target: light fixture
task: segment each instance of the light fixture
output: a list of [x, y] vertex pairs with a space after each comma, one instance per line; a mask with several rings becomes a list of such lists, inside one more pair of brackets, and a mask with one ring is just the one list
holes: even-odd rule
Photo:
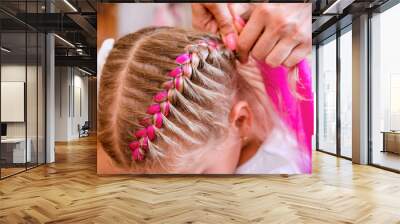
[[79, 67], [77, 67], [78, 69], [79, 70], [84, 73], [90, 76], [93, 75], [91, 73]]
[[76, 48], [76, 53], [79, 55], [87, 55], [82, 48]]
[[63, 0], [65, 4], [67, 4], [74, 12], [78, 12], [78, 10], [67, 0]]
[[344, 9], [354, 2], [356, 0], [337, 0], [331, 4], [328, 8], [324, 10], [322, 14], [326, 15], [327, 14], [342, 14]]
[[56, 34], [53, 35], [58, 38], [58, 39], [62, 41], [66, 44], [73, 48], [75, 48], [75, 45], [65, 39], [60, 36]]
[[1, 51], [3, 51], [7, 53], [10, 53], [12, 51], [4, 47], [1, 47], [1, 49], [0, 47]]

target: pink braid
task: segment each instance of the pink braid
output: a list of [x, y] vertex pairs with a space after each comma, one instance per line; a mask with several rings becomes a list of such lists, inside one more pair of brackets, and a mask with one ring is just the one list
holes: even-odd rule
[[[153, 100], [153, 104], [147, 107], [146, 113], [153, 118], [147, 117], [138, 122], [144, 127], [134, 133], [137, 140], [130, 143], [129, 147], [132, 153], [132, 159], [135, 161], [140, 161], [144, 160], [146, 152], [149, 150], [149, 141], [152, 141], [156, 139], [156, 131], [163, 127], [163, 117], [167, 117], [170, 113], [170, 108], [171, 102], [169, 98], [171, 91], [176, 90], [182, 93], [183, 89], [183, 76], [190, 78], [192, 73], [191, 60], [191, 54], [185, 53], [178, 56], [174, 61], [179, 65], [168, 73], [168, 75], [171, 79], [162, 84], [163, 90], [154, 95]], [[217, 43], [211, 40], [206, 41], [200, 41], [198, 45], [206, 46], [211, 50], [218, 48]]]

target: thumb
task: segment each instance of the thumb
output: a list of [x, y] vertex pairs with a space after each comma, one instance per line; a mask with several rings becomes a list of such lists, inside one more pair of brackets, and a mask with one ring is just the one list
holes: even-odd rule
[[237, 35], [236, 28], [235, 30], [233, 18], [226, 4], [221, 4], [209, 3], [211, 4], [207, 4], [207, 8], [213, 15], [218, 25], [219, 31], [223, 38], [223, 40], [225, 44], [229, 49], [234, 50], [236, 49]]

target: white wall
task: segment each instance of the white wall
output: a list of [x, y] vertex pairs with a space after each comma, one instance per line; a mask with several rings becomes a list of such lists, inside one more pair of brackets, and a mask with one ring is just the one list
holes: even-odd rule
[[68, 141], [69, 126], [68, 122], [69, 118], [69, 93], [70, 75], [70, 71], [68, 67], [56, 67], [55, 70], [55, 141]]
[[[21, 107], [22, 113], [26, 113], [27, 117], [26, 121], [18, 122], [6, 122], [7, 126], [7, 138], [25, 138], [25, 134], [29, 140], [32, 153], [32, 161], [36, 163], [36, 158], [40, 158], [38, 162], [43, 163], [44, 161], [44, 152], [45, 142], [44, 136], [45, 132], [44, 128], [45, 124], [44, 115], [44, 79], [43, 81], [44, 75], [41, 67], [20, 65], [21, 64], [3, 64], [1, 67], [1, 81], [18, 82], [24, 82], [26, 86], [26, 106]], [[1, 108], [1, 110], [10, 110], [10, 108]], [[37, 157], [37, 152], [40, 155]], [[8, 96], [2, 96], [3, 98]]]
[[1, 110], [1, 122], [24, 122], [24, 118], [25, 86], [25, 82], [9, 82], [1, 81], [1, 108], [4, 108], [4, 110]]
[[118, 6], [118, 36], [121, 37], [127, 34], [148, 26], [156, 25], [185, 27], [186, 28], [191, 28], [191, 8], [190, 4], [175, 4], [176, 10], [181, 18], [178, 21], [168, 12], [167, 7], [172, 3], [139, 3], [133, 4], [119, 3]]
[[[28, 80], [29, 86], [36, 86], [36, 80], [29, 76], [33, 73], [36, 77], [36, 67], [32, 66], [25, 67], [25, 65], [1, 65], [1, 81], [11, 81], [26, 82], [25, 78], [26, 74], [26, 70], [27, 68]], [[7, 137], [25, 137], [25, 122], [7, 122]], [[31, 111], [36, 110], [36, 88], [27, 88], [27, 103], [31, 108], [28, 110]], [[32, 122], [33, 120], [36, 125], [36, 120], [37, 118], [36, 113], [27, 113], [28, 122]], [[33, 124], [28, 124], [28, 128], [33, 127]], [[0, 108], [3, 110], [7, 110], [7, 108]], [[36, 131], [36, 126], [34, 128]], [[29, 129], [28, 134], [30, 133]]]
[[[25, 69], [26, 69], [24, 64], [24, 66], [20, 65], [2, 65], [1, 68], [1, 80], [4, 81], [18, 81], [25, 82], [25, 76], [26, 72]], [[10, 122], [12, 123], [7, 123], [7, 137], [13, 138], [14, 137], [18, 138], [21, 137], [25, 137], [25, 122]], [[2, 108], [0, 109], [4, 110], [7, 108]]]
[[80, 72], [78, 75], [75, 72], [74, 79], [74, 90], [72, 98], [74, 99], [74, 102], [70, 105], [74, 104], [74, 107], [72, 109], [71, 130], [71, 134], [72, 138], [78, 138], [79, 136], [78, 127], [78, 123], [81, 127], [83, 125], [85, 121], [88, 121], [88, 77], [82, 77]]
[[55, 96], [55, 141], [67, 141], [79, 138], [78, 124], [83, 125], [88, 119], [88, 78], [84, 76], [80, 71], [75, 68], [67, 67], [56, 67]]

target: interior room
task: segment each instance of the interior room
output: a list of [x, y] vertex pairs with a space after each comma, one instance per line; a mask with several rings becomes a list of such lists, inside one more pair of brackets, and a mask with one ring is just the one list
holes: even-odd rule
[[[67, 28], [42, 23], [47, 19], [40, 17], [51, 11], [55, 14], [61, 11], [75, 11], [68, 4], [51, 1], [2, 1], [0, 14], [2, 19], [1, 36], [1, 133], [2, 139], [1, 150], [1, 178], [5, 178], [55, 160], [54, 149], [54, 143], [70, 141], [89, 136], [89, 133], [95, 132], [96, 94], [95, 59], [91, 59], [90, 52], [94, 50], [95, 41], [91, 40], [82, 35], [82, 29], [77, 25]], [[82, 6], [89, 12], [93, 10], [91, 5], [85, 2]], [[50, 73], [56, 73], [52, 85], [48, 84]], [[46, 130], [50, 122], [55, 129]], [[64, 36], [74, 37], [69, 42]], [[48, 32], [57, 31], [49, 37]], [[53, 110], [48, 112], [49, 104]], [[55, 23], [60, 21], [55, 17]], [[54, 120], [48, 120], [54, 115]], [[74, 59], [74, 64], [69, 60]]]
[[[37, 166], [45, 162], [45, 78], [44, 70], [45, 62], [45, 35], [32, 27], [21, 26], [14, 26], [15, 30], [8, 30], [2, 29], [1, 38], [1, 116], [1, 168], [2, 177], [9, 176]], [[3, 20], [11, 19], [8, 15], [2, 12], [1, 16]]]
[[158, 24], [188, 28], [192, 27], [191, 3], [146, 3], [106, 0], [1, 0], [0, 5], [0, 112], [1, 133], [0, 156], [0, 223], [259, 223], [400, 223], [400, 133], [400, 70], [397, 66], [400, 34], [397, 28], [400, 18], [400, 3], [396, 0], [326, 0], [290, 1], [294, 3], [308, 3], [312, 5], [312, 56], [307, 58], [311, 65], [314, 100], [314, 130], [312, 142], [312, 173], [300, 175], [167, 175], [98, 175], [98, 119], [97, 115], [100, 72], [101, 48], [108, 38], [116, 39], [136, 30], [144, 24]]
[[[398, 101], [395, 96], [398, 92], [397, 72], [395, 55], [398, 45], [394, 43], [399, 32], [393, 30], [394, 21], [398, 20], [399, 4], [388, 9], [370, 13], [370, 40], [367, 45], [370, 56], [367, 62], [370, 80], [367, 86], [368, 120], [368, 141], [372, 143], [368, 147], [369, 152], [367, 158], [369, 164], [391, 170], [399, 170], [400, 159], [398, 150]], [[315, 50], [317, 73], [317, 90], [319, 98], [318, 102], [317, 119], [318, 124], [316, 146], [316, 150], [339, 156], [346, 159], [352, 160], [352, 114], [352, 105], [352, 93], [352, 83], [355, 79], [350, 76], [354, 70], [351, 62], [354, 56], [352, 52], [354, 40], [352, 36], [352, 22], [345, 21], [350, 18], [343, 17], [341, 27], [337, 30], [320, 34], [320, 38], [314, 38]]]

